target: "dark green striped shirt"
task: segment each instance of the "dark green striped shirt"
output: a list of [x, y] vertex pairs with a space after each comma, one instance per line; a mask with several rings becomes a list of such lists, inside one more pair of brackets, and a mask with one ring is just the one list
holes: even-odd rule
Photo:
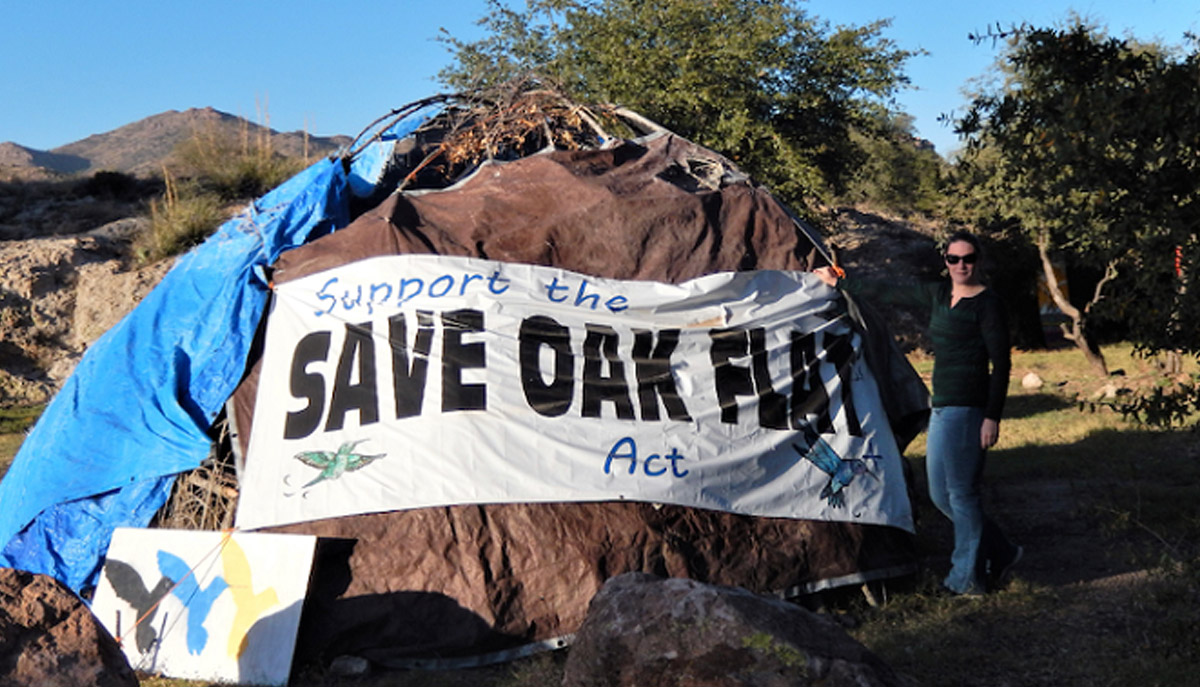
[[979, 406], [985, 409], [985, 417], [997, 420], [1001, 419], [1011, 366], [1009, 336], [1005, 312], [999, 297], [989, 288], [974, 296], [962, 299], [951, 309], [951, 284], [947, 281], [905, 286], [875, 283], [848, 278], [840, 281], [839, 286], [851, 294], [861, 296], [872, 302], [893, 304], [908, 303], [930, 311], [929, 334], [934, 350], [932, 406]]

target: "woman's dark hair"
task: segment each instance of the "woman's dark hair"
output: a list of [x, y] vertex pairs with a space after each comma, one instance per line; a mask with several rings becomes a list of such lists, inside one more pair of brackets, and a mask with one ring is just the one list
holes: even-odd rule
[[981, 260], [983, 257], [983, 253], [981, 244], [979, 240], [973, 233], [963, 230], [959, 230], [954, 232], [942, 242], [941, 251], [944, 255], [951, 244], [955, 242], [966, 242], [970, 244]]

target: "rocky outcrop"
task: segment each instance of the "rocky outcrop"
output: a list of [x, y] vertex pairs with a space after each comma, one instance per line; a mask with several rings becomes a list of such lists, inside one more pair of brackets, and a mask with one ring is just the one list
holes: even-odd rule
[[702, 584], [690, 579], [664, 579], [641, 573], [630, 573], [610, 579], [593, 600], [567, 661], [563, 683], [565, 687], [683, 687], [687, 686], [724, 687], [819, 685], [830, 687], [897, 687], [913, 684], [848, 635], [834, 620], [781, 600], [757, 595], [743, 589]]
[[[890, 218], [850, 208], [837, 208], [828, 241], [838, 260], [848, 273], [858, 278], [900, 285], [939, 279], [942, 267], [934, 236], [937, 228]], [[919, 349], [932, 349], [927, 334], [928, 314], [915, 306], [902, 304], [888, 304], [880, 310], [899, 346], [905, 353]]]
[[137, 687], [138, 681], [116, 641], [98, 621], [83, 602], [53, 578], [0, 567], [0, 687]]

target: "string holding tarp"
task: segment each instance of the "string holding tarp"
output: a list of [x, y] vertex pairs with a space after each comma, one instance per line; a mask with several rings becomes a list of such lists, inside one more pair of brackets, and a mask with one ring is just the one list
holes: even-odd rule
[[117, 620], [117, 632], [114, 637], [118, 646], [123, 647], [125, 638], [132, 633], [136, 633], [137, 629], [155, 615], [161, 603], [175, 592], [188, 579], [195, 576], [197, 570], [216, 555], [220, 554], [230, 541], [235, 529], [223, 529], [221, 539], [193, 565], [189, 567], [186, 574], [173, 581], [163, 594], [144, 610], [127, 631], [121, 629], [119, 614]]

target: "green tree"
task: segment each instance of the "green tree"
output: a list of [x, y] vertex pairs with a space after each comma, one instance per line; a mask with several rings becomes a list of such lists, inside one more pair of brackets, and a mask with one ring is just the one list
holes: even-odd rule
[[891, 97], [908, 82], [901, 69], [912, 53], [899, 49], [881, 34], [887, 23], [882, 21], [860, 27], [832, 27], [805, 14], [794, 0], [528, 0], [523, 11], [515, 11], [498, 0], [491, 0], [489, 13], [479, 22], [489, 33], [474, 43], [443, 36], [456, 61], [439, 75], [445, 83], [460, 89], [490, 86], [532, 72], [554, 81], [579, 101], [617, 104], [637, 111], [688, 138], [724, 154], [798, 210], [842, 190], [863, 159], [863, 152], [851, 139], [851, 130], [874, 131]]
[[[1101, 371], [1107, 370], [1103, 359], [1089, 342], [1088, 320], [1101, 311], [1126, 323], [1136, 343], [1146, 352], [1176, 349], [1200, 353], [1200, 299], [1186, 297], [1187, 280], [1200, 253], [1200, 70], [1200, 56], [1127, 39], [1116, 39], [1078, 21], [1066, 29], [1020, 29], [1011, 36], [1003, 62], [1008, 81], [996, 92], [980, 95], [958, 125], [968, 144], [959, 164], [973, 180], [969, 192], [977, 206], [1017, 221], [1029, 241], [1038, 249], [1048, 285], [1057, 304], [1073, 321], [1064, 331]], [[1104, 273], [1084, 309], [1073, 307], [1058, 288], [1051, 265], [1053, 255], [1064, 252]]]
[[852, 204], [862, 204], [907, 215], [918, 214], [929, 216], [940, 214], [946, 201], [943, 187], [950, 168], [948, 163], [927, 143], [914, 136], [911, 116], [899, 115], [884, 118], [873, 132], [852, 131], [852, 139], [861, 149], [865, 155], [864, 163], [853, 173], [846, 191], [838, 200]]

